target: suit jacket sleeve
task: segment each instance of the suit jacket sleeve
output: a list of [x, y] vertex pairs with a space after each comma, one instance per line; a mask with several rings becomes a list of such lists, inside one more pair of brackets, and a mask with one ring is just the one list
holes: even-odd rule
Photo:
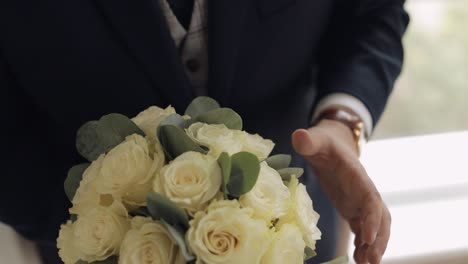
[[0, 49], [0, 74], [2, 127], [0, 131], [2, 150], [0, 181], [0, 221], [10, 225], [24, 237], [41, 242], [54, 241], [57, 235], [60, 223], [67, 217], [67, 200], [63, 191], [63, 166], [54, 151], [54, 135], [51, 130], [53, 126], [46, 116], [32, 101], [16, 81], [14, 75]]
[[370, 111], [374, 124], [376, 124], [384, 109], [387, 99], [402, 68], [403, 56], [402, 37], [409, 22], [409, 18], [403, 7], [405, 0], [370, 0], [348, 1], [337, 1], [331, 22], [323, 40], [320, 51], [318, 84], [319, 88], [318, 95], [318, 100], [330, 94], [338, 92], [347, 93], [361, 100]]

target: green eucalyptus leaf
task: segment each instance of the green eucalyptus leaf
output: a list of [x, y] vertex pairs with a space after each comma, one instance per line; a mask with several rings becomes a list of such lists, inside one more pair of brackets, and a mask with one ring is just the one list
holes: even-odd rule
[[[83, 157], [90, 161], [94, 160], [100, 155], [111, 149], [114, 145], [115, 142], [119, 140], [119, 137], [115, 137], [112, 132], [107, 129], [101, 125], [98, 121], [89, 121], [79, 128], [77, 132], [76, 141], [76, 148], [79, 154]], [[107, 135], [111, 135], [110, 137]]]
[[189, 115], [193, 118], [199, 115], [212, 110], [220, 108], [220, 107], [219, 103], [215, 100], [209, 97], [204, 96], [200, 96], [200, 97], [195, 98], [189, 105], [185, 111], [185, 115]]
[[238, 113], [233, 110], [229, 108], [218, 108], [220, 109], [215, 109], [201, 114], [197, 116], [193, 119], [193, 122], [200, 122], [208, 124], [224, 124], [228, 129], [242, 130], [243, 124], [242, 119]]
[[218, 163], [221, 169], [223, 178], [222, 189], [223, 192], [226, 198], [228, 192], [226, 187], [229, 181], [231, 172], [231, 159], [229, 155], [225, 152], [221, 153], [218, 159]]
[[99, 120], [101, 124], [113, 130], [117, 134], [121, 136], [122, 140], [123, 140], [128, 136], [134, 134], [138, 134], [144, 137], [146, 135], [145, 134], [131, 119], [124, 115], [116, 113], [112, 113], [104, 116]]
[[285, 154], [278, 154], [269, 157], [265, 160], [270, 167], [276, 170], [284, 169], [285, 168], [289, 167], [290, 164], [292, 159], [291, 155]]
[[284, 181], [288, 181], [290, 180], [292, 175], [293, 175], [297, 178], [301, 177], [304, 172], [304, 169], [302, 168], [290, 167], [291, 168], [286, 168], [278, 170], [278, 172]]
[[260, 164], [258, 158], [254, 154], [247, 152], [240, 152], [231, 156], [231, 172], [229, 181], [227, 185], [227, 189], [230, 195], [237, 198], [246, 193], [250, 191], [254, 186], [258, 178], [259, 173], [260, 169]]
[[147, 207], [143, 206], [141, 206], [129, 212], [129, 213], [132, 217], [139, 216], [146, 217], [151, 216], [151, 215]]
[[306, 261], [316, 256], [317, 255], [316, 251], [312, 249], [309, 247], [305, 247], [304, 252], [304, 261]]
[[[167, 125], [171, 125], [184, 129], [188, 127], [190, 123], [189, 121], [184, 119], [183, 117], [176, 113], [173, 113], [168, 116], [159, 123], [156, 133], [156, 135], [158, 138], [159, 139], [161, 134], [160, 129], [160, 127]], [[166, 157], [170, 157], [170, 155], [164, 148], [164, 151], [166, 155]]]
[[194, 260], [195, 260], [195, 256], [192, 255], [189, 251], [186, 243], [184, 237], [184, 233], [180, 230], [172, 226], [163, 220], [162, 219], [162, 223], [168, 231], [171, 236], [173, 239], [178, 245], [183, 255], [185, 260], [188, 262]]
[[187, 128], [188, 126], [188, 122], [181, 116], [179, 114], [173, 113], [168, 116], [159, 123], [159, 128], [160, 126], [169, 125], [173, 125], [182, 128]]
[[188, 216], [184, 210], [180, 208], [174, 203], [167, 198], [158, 193], [154, 192], [150, 192], [147, 196], [147, 204], [148, 210], [153, 219], [158, 220], [163, 220], [169, 224], [185, 231], [189, 226], [188, 221]]
[[104, 116], [99, 120], [89, 121], [79, 128], [76, 138], [76, 148], [80, 155], [90, 161], [97, 159], [100, 155], [107, 152], [125, 140], [126, 137], [133, 134], [137, 134], [145, 136], [144, 132], [126, 116], [119, 114], [110, 114]]
[[79, 186], [83, 176], [83, 174], [88, 167], [89, 167], [90, 163], [84, 163], [82, 164], [76, 165], [71, 168], [68, 172], [67, 176], [64, 182], [64, 189], [65, 193], [70, 201], [72, 201], [75, 194]]
[[349, 258], [346, 256], [341, 256], [339, 257], [338, 257], [334, 259], [327, 262], [320, 263], [323, 264], [348, 264], [349, 262]]
[[158, 137], [161, 144], [167, 156], [168, 160], [173, 160], [178, 156], [186, 152], [190, 151], [194, 151], [206, 154], [208, 151], [197, 144], [187, 135], [183, 129], [174, 125], [164, 125], [159, 127], [158, 133]]

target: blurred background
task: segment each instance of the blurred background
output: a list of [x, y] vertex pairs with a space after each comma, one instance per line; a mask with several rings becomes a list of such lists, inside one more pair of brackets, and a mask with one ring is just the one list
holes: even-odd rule
[[[365, 148], [361, 160], [378, 187], [392, 214], [392, 234], [383, 263], [388, 264], [446, 264], [468, 264], [468, 258], [468, 28], [468, 0], [407, 0], [406, 7], [411, 16], [411, 21], [404, 43], [406, 50], [404, 70], [397, 84], [382, 118], [376, 129], [372, 139]], [[352, 236], [347, 246], [348, 255], [352, 257]]]
[[[445, 264], [468, 264], [468, 28], [468, 0], [407, 0], [407, 9], [411, 16], [411, 23], [404, 41], [406, 56], [404, 71], [396, 86], [387, 108], [370, 142], [363, 151], [362, 161], [381, 192], [393, 215], [392, 236], [383, 263], [388, 264]], [[10, 260], [0, 260], [0, 264], [19, 263], [38, 263], [34, 245], [22, 239], [5, 226], [0, 225], [0, 240], [7, 241], [1, 243], [0, 256], [10, 256]], [[352, 256], [352, 236], [349, 241], [345, 239], [341, 250]]]
[[379, 139], [406, 136], [468, 130], [468, 0], [407, 0], [406, 6], [411, 18], [410, 25], [404, 41], [405, 49], [405, 63], [403, 72], [397, 84], [384, 114], [374, 134], [373, 139]]

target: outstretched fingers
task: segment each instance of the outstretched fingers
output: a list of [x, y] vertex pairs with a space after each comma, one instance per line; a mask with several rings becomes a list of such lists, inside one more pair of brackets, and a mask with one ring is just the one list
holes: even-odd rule
[[384, 207], [384, 205], [381, 199], [379, 194], [376, 192], [371, 192], [366, 196], [362, 213], [363, 218], [362, 234], [362, 239], [369, 245], [373, 244], [380, 229], [382, 222], [382, 218]]
[[386, 250], [390, 235], [391, 219], [390, 213], [385, 209], [382, 215], [381, 225], [376, 238], [373, 244], [369, 248], [367, 252], [367, 258], [370, 264], [376, 264], [380, 263], [382, 257]]

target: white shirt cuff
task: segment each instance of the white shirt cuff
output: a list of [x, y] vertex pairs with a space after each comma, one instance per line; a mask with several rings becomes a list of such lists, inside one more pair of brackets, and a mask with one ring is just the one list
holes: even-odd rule
[[312, 118], [312, 123], [316, 120], [321, 112], [330, 106], [335, 105], [341, 105], [349, 108], [357, 114], [361, 119], [363, 121], [367, 139], [371, 135], [373, 127], [373, 121], [370, 113], [368, 109], [364, 104], [364, 103], [355, 97], [349, 94], [343, 93], [334, 93], [327, 96], [320, 100], [315, 110], [314, 114]]

